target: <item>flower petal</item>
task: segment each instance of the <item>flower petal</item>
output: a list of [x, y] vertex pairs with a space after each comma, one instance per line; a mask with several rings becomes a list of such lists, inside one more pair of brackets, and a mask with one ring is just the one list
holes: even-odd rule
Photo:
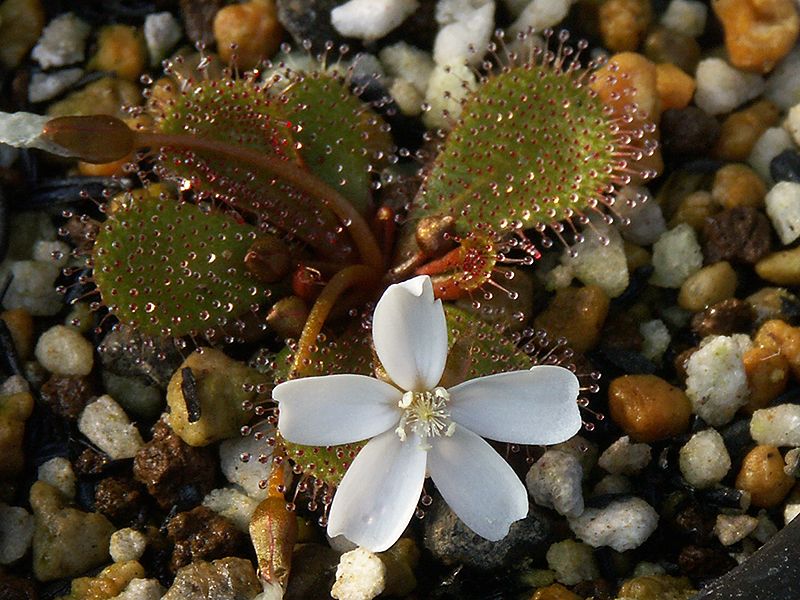
[[428, 276], [419, 276], [402, 283], [392, 285], [386, 290], [376, 306], [373, 318], [373, 339], [377, 354], [386, 371], [393, 381], [404, 390], [421, 391], [433, 388], [438, 384], [444, 369], [447, 356], [447, 328], [441, 300], [434, 300], [432, 283]]
[[324, 446], [349, 443], [369, 438], [396, 427], [401, 415], [398, 403], [402, 397], [402, 392], [390, 384], [364, 375], [348, 374], [338, 374], [325, 376], [295, 379], [280, 384], [273, 389], [273, 399], [279, 403], [278, 429], [283, 437], [293, 443]]
[[462, 521], [477, 534], [491, 541], [497, 541], [506, 536], [512, 523], [525, 517], [528, 512], [528, 499], [525, 486], [513, 470], [487, 442], [473, 432], [457, 425], [451, 437], [442, 436], [432, 440], [432, 448], [428, 453], [428, 471], [443, 498]]
[[571, 437], [580, 430], [582, 422], [576, 400], [579, 392], [579, 382], [572, 372], [562, 367], [543, 365], [524, 371], [516, 371], [477, 378], [457, 385], [449, 390], [451, 401], [449, 406], [452, 419], [480, 436], [499, 441], [512, 443], [545, 445], [559, 443]]
[[386, 550], [400, 537], [411, 519], [421, 494], [426, 468], [427, 453], [421, 449], [419, 439], [412, 435], [403, 443], [394, 431], [388, 431], [369, 441], [356, 457], [346, 472], [332, 502], [327, 530], [329, 536], [343, 535], [349, 540], [374, 552]]

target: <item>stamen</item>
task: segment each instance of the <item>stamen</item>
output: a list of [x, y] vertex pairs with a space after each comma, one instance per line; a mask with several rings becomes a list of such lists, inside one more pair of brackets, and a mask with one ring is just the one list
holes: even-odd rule
[[455, 423], [450, 420], [450, 411], [446, 408], [450, 398], [446, 388], [437, 387], [432, 390], [428, 390], [420, 392], [405, 392], [398, 405], [404, 412], [395, 431], [402, 442], [407, 439], [407, 428], [420, 437], [422, 441], [421, 446], [422, 450], [429, 450], [431, 446], [426, 439], [443, 435], [448, 437], [453, 435], [455, 428]]

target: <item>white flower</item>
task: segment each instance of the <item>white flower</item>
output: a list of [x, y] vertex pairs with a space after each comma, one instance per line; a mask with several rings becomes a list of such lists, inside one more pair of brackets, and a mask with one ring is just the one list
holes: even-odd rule
[[528, 515], [527, 489], [509, 465], [481, 436], [502, 442], [543, 445], [560, 443], [580, 430], [581, 420], [576, 400], [580, 388], [576, 377], [568, 369], [551, 365], [477, 378], [446, 389], [437, 386], [444, 371], [448, 347], [447, 328], [441, 300], [435, 300], [430, 277], [422, 276], [389, 287], [376, 305], [373, 320], [373, 341], [379, 360], [395, 385], [364, 375], [344, 374], [303, 378], [284, 382], [274, 388], [273, 397], [279, 404], [279, 432], [291, 443], [326, 446], [350, 443], [371, 438], [348, 468], [334, 497], [329, 516], [328, 535], [343, 535], [351, 541], [376, 553], [387, 549], [400, 537], [415, 511], [426, 475], [431, 477], [445, 501], [470, 529], [492, 542], [504, 538], [513, 522]]

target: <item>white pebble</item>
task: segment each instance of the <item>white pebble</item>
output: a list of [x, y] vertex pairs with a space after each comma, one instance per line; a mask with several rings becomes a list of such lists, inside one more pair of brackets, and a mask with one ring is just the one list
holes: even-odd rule
[[584, 506], [582, 487], [583, 470], [577, 456], [558, 450], [548, 449], [531, 467], [526, 476], [526, 486], [530, 495], [539, 506], [555, 509], [559, 514], [571, 517], [579, 516], [583, 512]]
[[758, 519], [745, 514], [737, 515], [718, 514], [717, 516], [714, 531], [723, 546], [730, 546], [746, 538], [758, 525]]
[[260, 501], [251, 498], [234, 487], [228, 487], [213, 490], [206, 495], [202, 502], [203, 505], [224, 517], [228, 519], [242, 531], [248, 534], [250, 521], [253, 514]]
[[580, 435], [575, 435], [567, 440], [558, 444], [552, 446], [548, 449], [561, 451], [572, 455], [579, 461], [583, 471], [584, 478], [585, 480], [596, 463], [599, 452], [597, 445], [593, 442]]
[[773, 127], [766, 130], [759, 138], [754, 145], [748, 158], [747, 161], [764, 181], [768, 182], [772, 182], [769, 166], [772, 159], [786, 149], [794, 148], [794, 144], [791, 137], [787, 131], [780, 127]]
[[512, 36], [529, 31], [541, 32], [545, 29], [553, 27], [559, 24], [567, 15], [574, 0], [532, 0], [525, 7], [511, 26], [509, 32]]
[[409, 116], [418, 116], [422, 111], [422, 106], [424, 98], [413, 84], [404, 79], [394, 79], [388, 90], [403, 115]]
[[331, 22], [333, 26], [341, 35], [368, 41], [373, 41], [381, 38], [397, 27], [419, 7], [417, 0], [351, 0], [331, 10]]
[[757, 410], [753, 413], [750, 424], [750, 435], [758, 444], [782, 447], [800, 447], [800, 405], [787, 403], [768, 408]]
[[86, 437], [114, 460], [133, 457], [139, 449], [143, 447], [144, 443], [136, 427], [131, 423], [123, 409], [109, 395], [104, 395], [86, 406], [78, 421], [78, 428]]
[[9, 395], [30, 391], [30, 386], [27, 380], [20, 375], [14, 375], [7, 378], [0, 387], [0, 396]]
[[672, 0], [666, 10], [661, 19], [661, 24], [666, 27], [674, 31], [682, 33], [692, 37], [699, 37], [703, 33], [706, 24], [708, 9], [706, 5], [701, 2], [693, 0]]
[[689, 485], [699, 489], [708, 488], [720, 482], [727, 474], [731, 467], [731, 460], [723, 439], [716, 429], [710, 428], [694, 434], [684, 446], [679, 450], [679, 464], [682, 475]]
[[91, 26], [71, 13], [66, 13], [55, 18], [46, 26], [31, 53], [31, 57], [45, 69], [73, 64], [83, 60], [86, 40], [91, 30]]
[[766, 211], [783, 245], [789, 245], [800, 237], [800, 183], [787, 181], [781, 181], [771, 188], [765, 197]]
[[757, 74], [744, 72], [733, 67], [721, 58], [707, 58], [699, 62], [696, 72], [696, 84], [695, 101], [696, 105], [711, 115], [727, 113], [748, 101], [760, 95], [764, 89], [764, 80]]
[[597, 224], [594, 228], [585, 228], [583, 241], [572, 246], [569, 250], [565, 250], [562, 259], [564, 265], [570, 269], [573, 275], [586, 285], [595, 285], [601, 288], [608, 296], [613, 298], [622, 294], [629, 284], [629, 273], [622, 239], [618, 231], [614, 228]]
[[800, 100], [800, 77], [796, 74], [800, 73], [800, 47], [795, 47], [776, 67], [769, 76], [766, 82], [764, 96], [783, 110], [787, 110]]
[[[249, 435], [227, 439], [220, 443], [219, 452], [221, 470], [228, 481], [243, 488], [248, 496], [257, 500], [263, 500], [267, 495], [266, 487], [261, 487], [260, 482], [265, 479], [271, 464], [272, 448], [263, 440], [257, 440], [254, 435]], [[270, 426], [262, 431], [266, 438], [274, 434], [274, 429]], [[246, 462], [242, 460], [243, 455], [250, 457]]]
[[336, 570], [336, 580], [331, 590], [331, 596], [339, 600], [370, 600], [376, 597], [384, 590], [386, 583], [386, 567], [377, 555], [361, 547], [342, 555]]
[[138, 560], [143, 555], [147, 542], [147, 538], [144, 533], [131, 528], [124, 528], [114, 532], [110, 538], [109, 552], [111, 557], [114, 562], [122, 562], [134, 560]]
[[659, 517], [657, 512], [645, 501], [636, 497], [615, 501], [602, 508], [587, 508], [580, 517], [568, 520], [570, 527], [577, 537], [595, 548], [604, 546], [608, 546], [620, 553], [640, 546], [656, 529]]
[[738, 409], [746, 403], [749, 395], [748, 383], [742, 359], [744, 353], [752, 344], [748, 336], [741, 334], [731, 336], [711, 336], [704, 339], [699, 349], [691, 355], [687, 363], [686, 393], [692, 404], [693, 412], [699, 416], [707, 423], [715, 427], [728, 423], [733, 417]]
[[71, 255], [71, 249], [69, 245], [62, 241], [58, 240], [54, 241], [38, 240], [33, 247], [33, 259], [40, 262], [46, 263], [50, 263], [60, 268], [65, 267]]
[[379, 53], [379, 57], [385, 68], [387, 74], [393, 77], [405, 80], [409, 83], [424, 97], [430, 77], [435, 65], [429, 53], [401, 41], [395, 44], [383, 48]]
[[64, 306], [63, 296], [55, 292], [55, 281], [60, 273], [60, 269], [51, 263], [28, 260], [14, 261], [11, 265], [11, 272], [13, 277], [3, 298], [3, 308], [10, 309], [23, 308], [35, 316], [52, 316], [59, 312]]
[[703, 259], [702, 250], [694, 230], [690, 225], [683, 223], [663, 234], [653, 246], [652, 264], [655, 270], [649, 282], [659, 287], [679, 288], [688, 277], [702, 268]]
[[643, 338], [641, 353], [647, 358], [659, 364], [671, 341], [671, 336], [665, 323], [659, 319], [655, 319], [640, 324], [639, 331]]
[[589, 545], [569, 539], [552, 544], [545, 555], [549, 568], [555, 572], [555, 579], [562, 584], [570, 586], [585, 581], [594, 580], [601, 576], [595, 559], [593, 550]]
[[655, 243], [666, 230], [666, 224], [660, 204], [652, 199], [652, 195], [646, 188], [638, 186], [627, 186], [620, 191], [614, 204], [614, 210], [619, 216], [628, 220], [628, 224], [620, 224], [619, 229], [624, 239], [632, 243], [642, 246], [647, 246]]
[[23, 508], [0, 503], [0, 565], [6, 565], [11, 564], [24, 556], [31, 544], [34, 530], [34, 517]]
[[143, 29], [146, 44], [150, 58], [151, 65], [157, 65], [177, 43], [182, 38], [182, 26], [178, 21], [169, 11], [149, 14], [145, 19]]
[[83, 69], [79, 68], [69, 68], [48, 73], [38, 72], [32, 75], [28, 88], [28, 100], [32, 103], [38, 103], [53, 99], [79, 81], [83, 75]]
[[783, 125], [792, 137], [796, 145], [800, 146], [800, 102], [791, 108], [788, 113]]
[[122, 592], [109, 600], [160, 600], [166, 591], [156, 579], [150, 579], [134, 578], [128, 584]]
[[478, 85], [474, 72], [465, 65], [455, 66], [437, 66], [433, 71], [429, 80], [425, 99], [428, 109], [423, 115], [423, 121], [428, 128], [438, 128], [449, 129], [454, 125], [460, 114], [462, 107], [461, 103], [468, 93]]
[[642, 443], [631, 443], [628, 436], [623, 436], [611, 444], [601, 455], [598, 461], [598, 465], [609, 473], [614, 474], [634, 475], [642, 470], [651, 461], [651, 448], [648, 444]]
[[66, 499], [72, 500], [75, 496], [76, 492], [76, 477], [71, 464], [69, 460], [63, 457], [56, 457], [47, 461], [40, 466], [37, 473], [38, 479], [47, 483], [58, 489], [62, 493]]
[[62, 325], [56, 325], [44, 332], [38, 339], [35, 350], [35, 355], [40, 364], [51, 373], [64, 376], [84, 376], [89, 374], [93, 367], [93, 347], [91, 343], [73, 328]]
[[437, 7], [437, 20], [442, 24], [434, 42], [433, 53], [434, 62], [438, 65], [461, 65], [465, 63], [476, 66], [483, 58], [494, 28], [494, 14], [495, 6], [493, 0], [473, 8], [467, 3], [462, 3], [468, 6], [464, 12], [460, 12], [457, 19], [451, 22], [443, 23], [439, 16], [442, 11]]

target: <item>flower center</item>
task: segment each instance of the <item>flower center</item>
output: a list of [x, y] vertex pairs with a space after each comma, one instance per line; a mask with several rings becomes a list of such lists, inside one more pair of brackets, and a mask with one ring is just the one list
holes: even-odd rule
[[432, 390], [418, 392], [406, 391], [397, 406], [404, 410], [396, 431], [402, 442], [406, 440], [408, 430], [418, 435], [422, 441], [422, 449], [427, 451], [431, 447], [426, 439], [442, 435], [450, 436], [454, 433], [455, 423], [450, 418], [450, 412], [447, 408], [450, 397], [446, 389], [437, 387]]

